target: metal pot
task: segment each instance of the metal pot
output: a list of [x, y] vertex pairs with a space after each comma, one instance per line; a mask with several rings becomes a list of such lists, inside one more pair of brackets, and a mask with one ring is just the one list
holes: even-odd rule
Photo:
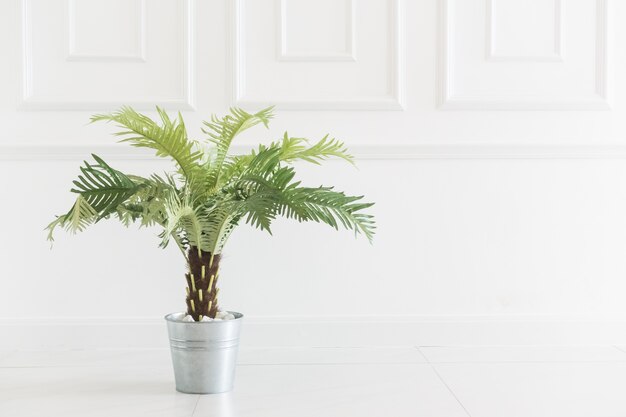
[[236, 361], [238, 350], [240, 329], [243, 315], [236, 312], [230, 312], [236, 318], [229, 320], [198, 322], [184, 322], [174, 319], [175, 314], [170, 314], [165, 317], [167, 324], [177, 391], [192, 394], [205, 394], [226, 392], [233, 389]]

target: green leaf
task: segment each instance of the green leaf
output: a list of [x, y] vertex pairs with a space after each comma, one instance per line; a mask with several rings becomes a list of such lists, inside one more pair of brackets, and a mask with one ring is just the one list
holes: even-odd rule
[[128, 176], [110, 167], [106, 162], [93, 153], [92, 156], [97, 164], [92, 165], [85, 161], [85, 166], [80, 168], [82, 175], [79, 175], [78, 180], [73, 181], [75, 188], [70, 189], [72, 192], [80, 194], [98, 214], [100, 219], [115, 211], [118, 205], [124, 202], [136, 192], [138, 187]]
[[95, 154], [93, 162], [85, 162], [72, 190], [78, 197], [70, 211], [54, 220], [48, 227], [50, 240], [56, 227], [62, 227], [72, 232], [79, 231], [103, 218], [115, 216], [124, 224], [138, 223], [142, 226], [161, 226], [161, 247], [173, 239], [184, 254], [193, 247], [218, 255], [236, 226], [243, 220], [253, 226], [271, 233], [271, 224], [278, 216], [327, 224], [335, 228], [344, 227], [364, 235], [371, 240], [375, 230], [374, 218], [366, 213], [373, 203], [364, 203], [361, 196], [350, 196], [327, 187], [303, 187], [296, 177], [292, 162], [303, 161], [317, 164], [334, 157], [354, 162], [343, 143], [327, 135], [312, 145], [304, 138], [290, 137], [286, 132], [281, 141], [259, 146], [247, 155], [228, 155], [232, 142], [242, 132], [259, 124], [267, 126], [272, 116], [271, 107], [252, 114], [235, 107], [223, 118], [213, 116], [209, 122], [205, 122], [203, 131], [209, 136], [207, 144], [213, 145], [213, 149], [189, 139], [182, 116], [172, 119], [157, 106], [158, 122], [128, 107], [110, 114], [93, 116], [92, 121], [113, 121], [123, 129], [116, 134], [133, 146], [153, 149], [157, 156], [172, 158], [177, 167], [176, 173], [161, 177], [154, 175], [148, 178], [125, 174], [113, 168]]
[[[301, 187], [300, 182], [294, 181], [295, 173], [293, 167], [281, 166], [280, 162], [284, 156], [284, 148], [275, 143], [267, 147], [261, 146], [246, 159], [247, 164], [229, 190], [244, 201], [241, 208], [246, 216], [246, 222], [260, 229], [270, 231], [270, 223], [279, 215], [301, 221], [313, 221], [327, 224], [337, 229], [340, 226], [364, 234], [371, 242], [375, 229], [373, 217], [362, 212], [374, 204], [361, 202], [362, 196], [348, 196], [341, 192], [334, 191], [331, 187]], [[292, 156], [306, 150], [301, 149], [291, 146]], [[324, 141], [317, 151], [309, 153], [308, 155], [319, 155], [319, 149], [325, 148]]]
[[285, 190], [280, 205], [279, 213], [289, 218], [294, 218], [300, 221], [312, 221], [325, 223], [337, 229], [340, 224], [345, 228], [363, 234], [371, 242], [376, 228], [373, 216], [362, 212], [375, 204], [361, 202], [363, 196], [349, 196], [341, 192], [335, 191], [330, 187], [311, 188], [294, 186]]
[[168, 200], [166, 207], [167, 222], [165, 226], [165, 231], [163, 235], [162, 246], [166, 246], [171, 236], [183, 232], [188, 245], [197, 247], [205, 251], [209, 251], [209, 240], [210, 236], [206, 233], [207, 227], [207, 217], [204, 209], [202, 206], [194, 208], [188, 198], [181, 199], [174, 193]]
[[123, 224], [128, 225], [132, 222], [139, 220], [141, 226], [165, 225], [167, 218], [165, 211], [165, 207], [167, 199], [173, 193], [177, 193], [174, 180], [169, 176], [164, 179], [157, 175], [152, 175], [149, 179], [136, 176], [129, 176], [130, 179], [137, 184], [137, 191], [126, 201], [118, 206], [115, 213]]
[[270, 120], [273, 116], [272, 111], [274, 107], [268, 107], [256, 113], [252, 114], [238, 108], [231, 108], [230, 113], [222, 118], [212, 117], [210, 122], [204, 122], [205, 128], [203, 132], [209, 136], [209, 141], [214, 144], [216, 148], [215, 153], [209, 173], [207, 181], [209, 187], [217, 187], [220, 183], [223, 168], [232, 142], [237, 135], [246, 130], [261, 123], [267, 128]]
[[290, 137], [286, 131], [280, 144], [281, 150], [281, 160], [287, 162], [293, 162], [298, 160], [302, 160], [319, 165], [323, 161], [329, 158], [334, 157], [340, 158], [354, 164], [354, 160], [353, 156], [349, 154], [345, 145], [340, 141], [334, 138], [329, 138], [329, 135], [324, 136], [321, 140], [311, 146], [306, 146], [309, 140], [302, 138], [296, 138]]
[[133, 146], [154, 149], [158, 157], [168, 157], [174, 160], [178, 166], [181, 173], [187, 180], [191, 180], [199, 166], [199, 162], [202, 156], [201, 152], [195, 149], [194, 142], [188, 139], [184, 122], [180, 112], [177, 119], [171, 120], [164, 110], [158, 107], [156, 108], [161, 120], [161, 125], [144, 115], [129, 107], [122, 107], [119, 111], [109, 114], [94, 115], [91, 119], [92, 122], [101, 121], [115, 121], [123, 130], [115, 134], [123, 138], [119, 142], [128, 142]]
[[55, 228], [59, 226], [74, 234], [85, 229], [88, 226], [96, 221], [98, 217], [98, 213], [87, 201], [82, 195], [79, 195], [71, 209], [65, 214], [60, 216], [48, 225], [46, 229], [48, 232], [48, 240], [53, 241], [53, 235]]

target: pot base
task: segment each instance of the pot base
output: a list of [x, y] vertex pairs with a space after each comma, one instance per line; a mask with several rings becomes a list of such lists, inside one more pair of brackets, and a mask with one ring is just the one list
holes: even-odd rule
[[165, 319], [167, 323], [173, 365], [177, 391], [192, 394], [208, 394], [228, 392], [233, 389], [236, 362], [238, 350], [240, 329], [243, 315], [236, 312], [229, 312], [236, 317], [231, 320], [196, 322], [184, 322], [175, 320], [173, 314], [167, 315]]

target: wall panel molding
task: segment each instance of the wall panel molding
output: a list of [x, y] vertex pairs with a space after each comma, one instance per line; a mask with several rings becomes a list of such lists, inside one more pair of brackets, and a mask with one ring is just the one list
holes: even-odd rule
[[[240, 106], [261, 107], [270, 104], [274, 104], [278, 110], [403, 110], [404, 106], [405, 70], [404, 11], [404, 0], [389, 0], [392, 17], [391, 27], [392, 31], [391, 72], [388, 97], [373, 97], [369, 99], [350, 99], [340, 98], [333, 100], [295, 99], [291, 100], [273, 100], [269, 97], [254, 97], [249, 95], [246, 84], [245, 6], [245, 0], [234, 0], [229, 3], [231, 18], [231, 44], [229, 61], [231, 62], [230, 77], [230, 91], [233, 104]], [[305, 61], [330, 62], [339, 60], [326, 56], [312, 58], [306, 57], [294, 57], [288, 61]], [[278, 35], [278, 44], [279, 60], [285, 60], [281, 55], [285, 44]], [[281, 0], [278, 4], [282, 10], [285, 0]], [[281, 23], [284, 13], [280, 12], [279, 17]], [[355, 30], [355, 25], [351, 25], [351, 31]]]
[[137, 23], [137, 54], [124, 55], [118, 54], [109, 55], [91, 54], [87, 54], [77, 51], [76, 46], [77, 35], [76, 30], [76, 2], [80, 0], [68, 0], [68, 52], [66, 60], [71, 61], [104, 62], [146, 62], [146, 0], [132, 0], [138, 4], [139, 10], [139, 18]]
[[563, 62], [562, 51], [562, 17], [563, 13], [561, 0], [554, 0], [554, 10], [553, 33], [554, 40], [553, 51], [552, 55], [535, 55], [521, 56], [514, 53], [506, 54], [498, 53], [496, 49], [497, 42], [495, 13], [498, 0], [487, 0], [486, 51], [486, 60], [490, 61], [513, 62]]
[[[21, 0], [22, 34], [22, 92], [18, 108], [22, 110], [67, 110], [86, 111], [117, 107], [122, 104], [132, 106], [140, 110], [154, 109], [154, 105], [168, 106], [182, 110], [195, 110], [195, 61], [194, 57], [195, 49], [195, 0], [185, 0], [180, 2], [182, 8], [183, 32], [182, 48], [184, 67], [183, 77], [180, 81], [183, 94], [179, 97], [145, 97], [121, 101], [83, 100], [73, 100], [61, 101], [38, 97], [35, 90], [35, 83], [33, 77], [33, 65], [34, 65], [32, 40], [33, 26], [31, 15], [32, 0]], [[145, 0], [140, 0], [142, 9], [141, 40], [141, 53], [139, 57], [105, 56], [68, 55], [67, 61], [107, 62], [132, 63], [144, 63], [146, 44]], [[74, 0], [70, 0], [70, 5]]]
[[596, 69], [596, 93], [607, 102], [607, 108], [610, 103], [611, 99], [609, 91], [610, 78], [611, 70], [608, 50], [611, 43], [610, 36], [612, 29], [609, 20], [610, 15], [609, 4], [609, 0], [596, 0], [596, 59], [595, 63]]
[[[455, 69], [455, 63], [451, 53], [453, 46], [454, 24], [451, 19], [455, 0], [440, 0], [439, 7], [438, 61], [438, 105], [440, 109], [447, 110], [609, 110], [611, 106], [611, 98], [609, 94], [610, 71], [609, 56], [609, 49], [611, 28], [609, 21], [610, 14], [609, 7], [609, 0], [595, 0], [596, 15], [594, 20], [596, 29], [594, 68], [595, 66], [595, 90], [593, 95], [587, 95], [574, 98], [568, 97], [556, 97], [536, 95], [519, 96], [502, 94], [489, 96], [461, 94], [455, 93], [454, 79]], [[496, 61], [513, 62], [542, 62], [538, 57], [531, 57], [524, 59], [513, 57], [509, 59], [496, 58]], [[493, 39], [487, 36], [486, 49], [491, 50]], [[490, 9], [494, 0], [487, 0], [488, 17], [491, 13]], [[555, 23], [561, 32], [563, 23], [559, 21]], [[486, 61], [495, 61], [487, 52]], [[559, 36], [559, 44], [563, 36]], [[553, 62], [562, 62], [557, 59]]]
[[277, 61], [308, 62], [356, 61], [356, 44], [355, 5], [355, 0], [346, 0], [349, 11], [345, 24], [346, 30], [346, 52], [338, 54], [301, 54], [289, 52], [288, 43], [288, 27], [287, 10], [288, 0], [279, 0], [278, 13], [278, 32], [277, 41], [278, 41], [277, 50], [278, 54]]
[[[355, 145], [348, 147], [357, 160], [412, 160], [435, 159], [475, 159], [479, 160], [490, 159], [626, 159], [626, 144], [584, 145], [539, 145], [453, 144], [430, 145], [422, 144], [419, 145]], [[0, 145], [0, 161], [61, 161], [65, 160], [78, 161], [89, 158], [93, 152], [109, 160], [136, 160], [163, 161], [164, 159], [155, 156], [149, 151], [124, 145], [54, 145], [33, 144], [29, 145]], [[239, 145], [232, 147], [234, 153], [245, 153], [253, 148]]]

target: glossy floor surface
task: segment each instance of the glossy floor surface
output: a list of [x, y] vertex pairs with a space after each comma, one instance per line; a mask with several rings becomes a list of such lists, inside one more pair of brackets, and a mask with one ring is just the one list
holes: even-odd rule
[[0, 417], [144, 416], [183, 417], [197, 416], [346, 417], [393, 416], [464, 417], [626, 417], [626, 347], [606, 346], [574, 347], [556, 346], [549, 347], [296, 348], [243, 349], [240, 354], [235, 391], [227, 394], [199, 396], [174, 392], [169, 352], [164, 350], [27, 352], [0, 352]]

